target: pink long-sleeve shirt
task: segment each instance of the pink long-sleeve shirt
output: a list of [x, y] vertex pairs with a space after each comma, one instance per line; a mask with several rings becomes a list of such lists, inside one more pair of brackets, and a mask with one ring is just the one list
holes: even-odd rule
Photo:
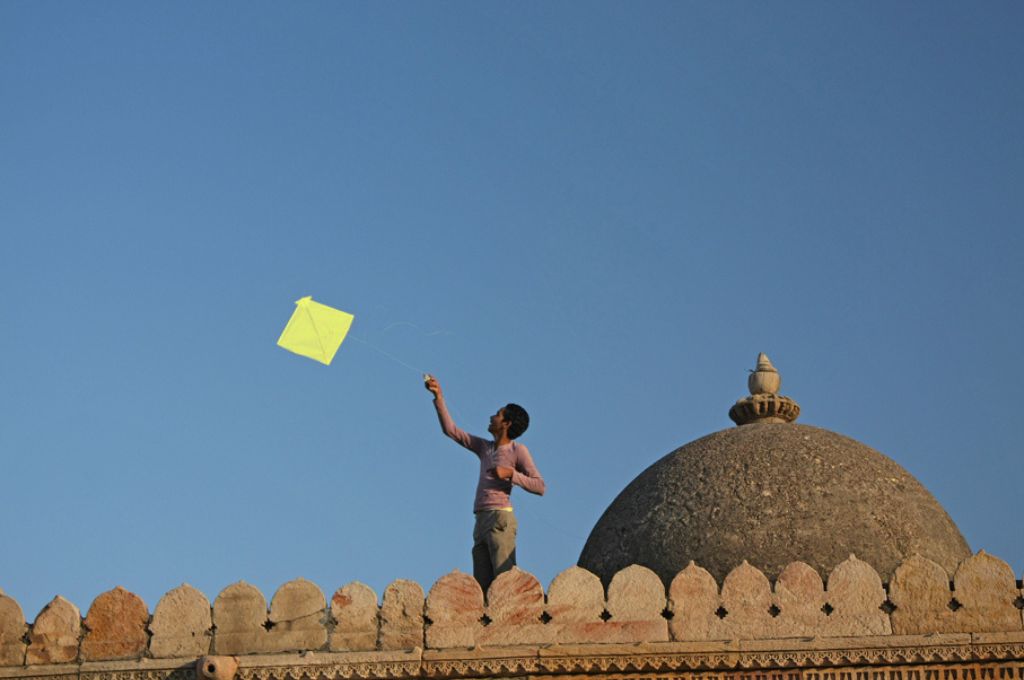
[[[449, 414], [443, 397], [438, 396], [434, 402], [443, 433], [478, 456], [480, 463], [480, 469], [474, 504], [474, 512], [511, 507], [510, 495], [513, 484], [537, 495], [543, 495], [546, 489], [545, 483], [525, 445], [515, 442], [499, 447], [494, 442], [470, 434], [457, 427]], [[493, 469], [499, 466], [514, 469], [511, 480], [498, 479]]]

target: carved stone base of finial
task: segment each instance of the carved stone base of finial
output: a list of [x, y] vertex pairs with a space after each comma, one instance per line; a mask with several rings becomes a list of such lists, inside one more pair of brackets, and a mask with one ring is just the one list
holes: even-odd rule
[[756, 394], [737, 401], [731, 408], [729, 412], [729, 418], [739, 426], [754, 423], [787, 423], [795, 421], [799, 417], [800, 407], [796, 402], [788, 397], [775, 394]]

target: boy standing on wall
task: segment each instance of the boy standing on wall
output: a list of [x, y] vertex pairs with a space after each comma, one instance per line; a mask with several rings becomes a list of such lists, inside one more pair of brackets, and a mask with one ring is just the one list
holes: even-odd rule
[[489, 441], [467, 433], [456, 426], [448, 412], [439, 382], [431, 376], [425, 376], [425, 386], [434, 396], [434, 403], [443, 433], [476, 455], [481, 463], [474, 504], [475, 524], [473, 535], [474, 543], [472, 551], [474, 576], [485, 594], [493, 579], [516, 564], [515, 544], [517, 523], [510, 500], [511, 486], [516, 485], [534, 494], [543, 495], [546, 489], [545, 483], [535, 465], [527, 447], [515, 441], [529, 426], [529, 415], [520, 405], [510, 403], [498, 410], [490, 419], [488, 431], [494, 439]]

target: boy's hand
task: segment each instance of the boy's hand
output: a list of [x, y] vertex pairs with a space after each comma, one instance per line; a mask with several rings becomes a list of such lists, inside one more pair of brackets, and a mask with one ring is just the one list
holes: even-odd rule
[[438, 381], [432, 376], [428, 375], [425, 379], [425, 388], [437, 397], [441, 397], [442, 393], [441, 387]]
[[494, 472], [496, 476], [500, 479], [505, 480], [511, 480], [514, 472], [514, 468], [506, 467], [499, 466], [494, 468]]

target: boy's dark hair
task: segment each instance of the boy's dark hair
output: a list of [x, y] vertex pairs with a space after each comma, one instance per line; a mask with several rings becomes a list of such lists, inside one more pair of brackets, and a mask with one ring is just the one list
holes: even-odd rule
[[507, 433], [508, 439], [515, 439], [525, 432], [528, 428], [529, 424], [529, 415], [523, 407], [513, 403], [508, 403], [503, 410], [503, 419], [510, 424]]

